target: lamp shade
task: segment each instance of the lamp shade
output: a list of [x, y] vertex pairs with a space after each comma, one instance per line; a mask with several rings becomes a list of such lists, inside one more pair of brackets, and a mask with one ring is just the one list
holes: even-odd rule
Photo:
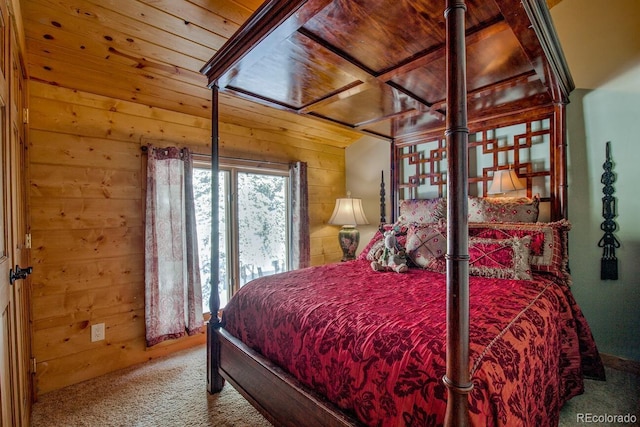
[[519, 178], [516, 173], [513, 169], [506, 170], [498, 170], [494, 172], [494, 176], [487, 194], [501, 194], [514, 191], [521, 190], [525, 188], [522, 184]]
[[330, 224], [339, 225], [352, 225], [369, 224], [362, 207], [362, 203], [361, 199], [355, 198], [338, 198], [332, 215], [329, 221]]

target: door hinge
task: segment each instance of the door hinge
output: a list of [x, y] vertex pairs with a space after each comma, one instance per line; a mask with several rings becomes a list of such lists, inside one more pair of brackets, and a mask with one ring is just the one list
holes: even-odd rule
[[23, 124], [29, 124], [29, 110], [28, 108], [24, 108], [23, 111]]
[[31, 233], [27, 233], [25, 236], [25, 248], [27, 249], [31, 249], [32, 245]]
[[31, 372], [32, 374], [36, 374], [36, 368], [37, 364], [36, 362], [36, 358], [34, 357], [35, 358], [31, 358]]

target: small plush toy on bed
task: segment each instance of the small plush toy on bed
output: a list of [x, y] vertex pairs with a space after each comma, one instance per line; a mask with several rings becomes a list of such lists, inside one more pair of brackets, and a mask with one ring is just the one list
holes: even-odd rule
[[395, 230], [389, 230], [384, 232], [384, 249], [378, 260], [372, 261], [371, 266], [374, 271], [394, 271], [402, 274], [408, 270], [406, 253], [397, 240]]

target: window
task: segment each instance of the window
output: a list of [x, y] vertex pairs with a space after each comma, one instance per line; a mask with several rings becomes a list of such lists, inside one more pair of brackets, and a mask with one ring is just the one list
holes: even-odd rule
[[[290, 218], [288, 198], [289, 189], [288, 166], [276, 167], [262, 167], [242, 162], [225, 162], [221, 159], [219, 175], [219, 276], [220, 280], [219, 287], [220, 304], [223, 308], [233, 293], [250, 280], [289, 269], [289, 226]], [[204, 313], [209, 311], [211, 267], [211, 244], [210, 240], [211, 220], [211, 171], [210, 166], [201, 162], [195, 162], [193, 180], [203, 295], [203, 303]]]

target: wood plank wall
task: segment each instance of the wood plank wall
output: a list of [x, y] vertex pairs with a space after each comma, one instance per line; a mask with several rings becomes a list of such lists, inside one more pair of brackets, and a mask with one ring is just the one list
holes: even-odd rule
[[[210, 124], [207, 119], [162, 110], [35, 82], [30, 82], [30, 166], [29, 187], [33, 267], [32, 318], [33, 350], [37, 363], [36, 385], [38, 393], [44, 393], [204, 342], [204, 334], [146, 349], [144, 337], [143, 184], [145, 179], [144, 160], [139, 146], [146, 144], [190, 146], [196, 151], [209, 154]], [[284, 129], [277, 124], [251, 127], [251, 113], [246, 113], [247, 124], [222, 123], [221, 155], [275, 161], [301, 160], [309, 163], [311, 241], [312, 261], [314, 265], [337, 261], [342, 257], [337, 241], [337, 227], [326, 225], [336, 198], [344, 195], [345, 182], [344, 149], [320, 144], [322, 137]], [[90, 339], [90, 324], [106, 323], [106, 340], [92, 343]]]

